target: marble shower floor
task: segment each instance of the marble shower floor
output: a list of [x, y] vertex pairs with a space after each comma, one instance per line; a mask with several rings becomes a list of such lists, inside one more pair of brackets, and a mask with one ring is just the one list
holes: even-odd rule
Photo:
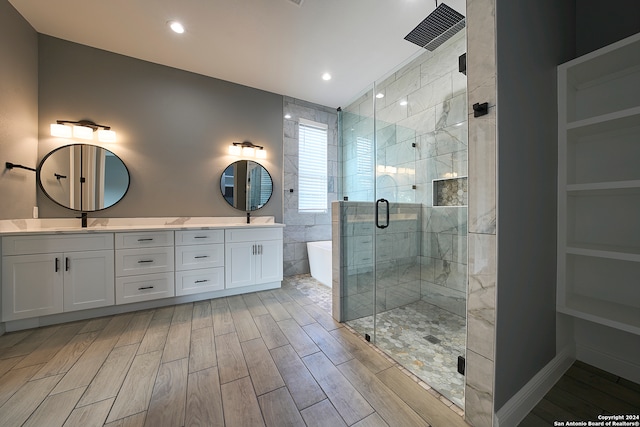
[[[421, 300], [421, 301], [387, 311], [378, 315], [376, 345], [401, 365], [460, 407], [464, 408], [464, 377], [457, 372], [457, 357], [465, 354], [466, 336], [464, 318]], [[331, 289], [321, 284], [308, 275], [285, 277], [284, 286], [294, 286], [327, 311], [331, 312]], [[372, 327], [372, 315], [346, 323], [359, 334], [371, 333]]]

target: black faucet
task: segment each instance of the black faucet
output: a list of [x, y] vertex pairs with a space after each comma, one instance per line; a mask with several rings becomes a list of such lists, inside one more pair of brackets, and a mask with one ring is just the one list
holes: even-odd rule
[[250, 212], [247, 212], [247, 224], [250, 224]]
[[82, 228], [87, 228], [87, 212], [81, 212], [81, 216], [78, 218], [81, 218], [81, 224]]

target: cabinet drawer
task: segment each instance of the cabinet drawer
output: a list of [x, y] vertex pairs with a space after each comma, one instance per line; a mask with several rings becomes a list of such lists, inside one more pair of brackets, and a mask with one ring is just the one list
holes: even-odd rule
[[2, 251], [3, 255], [23, 255], [44, 253], [67, 252], [98, 250], [106, 250], [114, 248], [114, 233], [89, 233], [87, 234], [42, 235], [18, 236], [7, 236], [2, 238]]
[[116, 278], [116, 304], [123, 304], [164, 298], [174, 296], [174, 277], [173, 273], [162, 273], [158, 274], [153, 274], [120, 278]]
[[175, 266], [177, 271], [217, 267], [224, 267], [224, 244], [211, 244], [207, 245], [177, 246], [175, 248]]
[[226, 242], [245, 242], [263, 240], [277, 240], [283, 238], [283, 232], [282, 228], [240, 228], [238, 229], [229, 229], [225, 230], [225, 236]]
[[180, 230], [175, 232], [175, 242], [176, 246], [185, 245], [198, 245], [220, 243], [224, 243], [224, 230]]
[[115, 245], [116, 249], [154, 247], [173, 246], [174, 242], [174, 236], [173, 231], [150, 231], [146, 232], [115, 233]]
[[178, 296], [220, 290], [224, 290], [224, 270], [223, 266], [218, 268], [214, 268], [188, 271], [176, 272], [176, 295]]
[[115, 251], [116, 257], [116, 276], [126, 276], [166, 272], [172, 272], [174, 269], [174, 255], [172, 247], [160, 247], [158, 248], [122, 249]]

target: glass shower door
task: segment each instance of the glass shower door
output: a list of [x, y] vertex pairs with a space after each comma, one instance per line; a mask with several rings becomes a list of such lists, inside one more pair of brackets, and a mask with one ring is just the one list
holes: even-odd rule
[[375, 85], [341, 113], [343, 148], [343, 193], [349, 199], [341, 202], [342, 227], [341, 232], [342, 252], [342, 319], [368, 339], [377, 342], [379, 316], [388, 311], [420, 300], [420, 205], [415, 203], [416, 149], [416, 139], [415, 132], [385, 120], [387, 107]]
[[422, 50], [386, 77], [376, 82], [361, 96], [344, 108], [342, 115], [342, 195], [349, 199], [340, 203], [340, 248], [342, 288], [342, 320], [374, 343], [399, 363], [459, 406], [464, 407], [464, 378], [457, 370], [459, 358], [465, 355], [467, 275], [467, 115], [466, 76], [459, 71], [458, 62], [466, 47], [466, 33], [462, 30], [433, 52]]
[[420, 247], [421, 205], [416, 204], [416, 194], [417, 188], [415, 180], [416, 156], [417, 149], [416, 132], [398, 124], [394, 117], [408, 108], [383, 82], [375, 87], [376, 98], [375, 107], [375, 166], [374, 242], [375, 271], [374, 284], [375, 305], [374, 310], [374, 340], [377, 345], [388, 352], [398, 344], [394, 341], [403, 330], [411, 326], [411, 318], [403, 323], [398, 322], [403, 307], [420, 300]]

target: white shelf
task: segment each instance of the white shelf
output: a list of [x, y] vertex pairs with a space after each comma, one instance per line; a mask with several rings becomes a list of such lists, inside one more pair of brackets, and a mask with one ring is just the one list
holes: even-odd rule
[[634, 334], [640, 336], [640, 33], [558, 66], [558, 257], [557, 312]]
[[614, 190], [621, 190], [625, 192], [636, 189], [640, 190], [640, 179], [638, 180], [619, 181], [587, 183], [581, 184], [568, 184], [566, 187], [566, 191], [570, 193], [577, 193], [577, 195], [583, 192], [589, 192], [589, 195], [596, 195], [610, 193]]
[[617, 75], [621, 70], [632, 69], [638, 66], [638, 58], [640, 58], [640, 33], [639, 33], [567, 62], [559, 66], [559, 69], [572, 74], [571, 79], [576, 85], [581, 86]]
[[640, 33], [625, 39], [564, 64], [558, 67], [559, 83], [559, 91], [564, 99], [560, 116], [568, 122], [581, 121], [623, 111], [638, 106], [637, 100], [640, 96]]
[[640, 106], [630, 108], [580, 120], [574, 121], [570, 121], [566, 124], [566, 128], [570, 135], [574, 134], [579, 135], [583, 134], [585, 135], [597, 133], [602, 133], [622, 128], [640, 126]]
[[636, 335], [640, 335], [640, 309], [624, 305], [578, 295], [567, 296], [567, 301], [565, 305], [558, 305], [556, 311], [572, 316], [628, 332]]
[[640, 262], [640, 249], [636, 248], [623, 247], [608, 245], [599, 245], [579, 243], [569, 243], [565, 250], [567, 254], [613, 259], [635, 262]]

